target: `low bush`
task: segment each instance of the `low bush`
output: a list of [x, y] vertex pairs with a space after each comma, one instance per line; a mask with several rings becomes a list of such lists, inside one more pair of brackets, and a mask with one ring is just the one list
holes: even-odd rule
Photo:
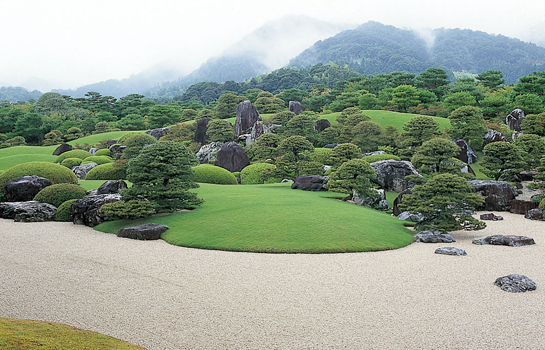
[[82, 161], [82, 159], [80, 158], [65, 158], [61, 163], [61, 165], [66, 167], [70, 169], [72, 169], [72, 167], [81, 165]]
[[541, 199], [540, 204], [539, 202], [538, 208], [544, 211], [545, 211], [545, 198]]
[[71, 222], [72, 221], [72, 217], [70, 209], [71, 207], [72, 202], [76, 201], [78, 199], [71, 199], [62, 203], [57, 209], [57, 211], [55, 217], [55, 221], [67, 222]]
[[272, 164], [268, 163], [256, 163], [248, 166], [243, 169], [240, 174], [241, 184], [263, 184], [269, 180], [269, 176], [276, 170], [276, 166]]
[[111, 153], [109, 149], [99, 149], [95, 152], [95, 156], [107, 156], [111, 157]]
[[397, 161], [401, 160], [401, 158], [397, 156], [389, 154], [378, 154], [374, 155], [371, 155], [360, 158], [370, 163], [383, 160], [397, 160]]
[[191, 178], [194, 182], [200, 183], [221, 184], [238, 184], [236, 177], [232, 173], [225, 169], [220, 167], [209, 164], [203, 164], [192, 168], [194, 172]]
[[100, 211], [107, 215], [109, 219], [128, 219], [130, 220], [140, 218], [144, 218], [156, 213], [156, 207], [155, 203], [148, 201], [129, 200], [128, 202], [119, 201], [111, 203], [107, 203], [101, 206]]
[[113, 160], [111, 157], [107, 156], [98, 156], [94, 155], [96, 156], [90, 156], [84, 159], [82, 163], [81, 164], [95, 163], [98, 165], [100, 165], [113, 162]]
[[77, 184], [78, 182], [76, 175], [68, 168], [59, 164], [44, 162], [29, 162], [16, 165], [8, 169], [1, 174], [0, 175], [0, 193], [4, 194], [4, 185], [9, 181], [19, 177], [26, 176], [35, 175], [49, 179], [53, 184], [68, 183]]
[[44, 188], [39, 192], [35, 195], [34, 200], [38, 201], [42, 203], [47, 203], [58, 207], [64, 202], [70, 199], [80, 199], [86, 196], [87, 192], [84, 188], [77, 184], [69, 184], [63, 183], [61, 184], [56, 184], [48, 186]]
[[125, 145], [126, 142], [128, 138], [134, 135], [139, 134], [144, 134], [143, 132], [139, 131], [132, 131], [128, 132], [123, 135], [118, 139], [117, 144], [120, 144]]
[[90, 170], [87, 174], [85, 180], [111, 180], [126, 179], [126, 173], [124, 168], [117, 167], [115, 163], [107, 163], [105, 164], [99, 165]]
[[55, 162], [57, 163], [61, 163], [64, 159], [69, 158], [79, 158], [83, 160], [84, 159], [92, 155], [91, 153], [85, 150], [79, 149], [74, 149], [70, 151], [68, 151], [63, 153], [58, 156]]

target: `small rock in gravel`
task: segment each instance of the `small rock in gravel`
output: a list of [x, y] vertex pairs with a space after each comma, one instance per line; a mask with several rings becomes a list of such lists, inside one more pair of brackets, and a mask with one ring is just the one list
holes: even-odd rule
[[524, 236], [506, 235], [495, 235], [491, 236], [477, 238], [474, 238], [472, 242], [473, 244], [482, 245], [490, 244], [491, 245], [503, 245], [517, 247], [527, 245], [531, 245], [535, 244], [534, 239], [529, 237]]
[[503, 220], [503, 217], [501, 216], [496, 216], [495, 214], [491, 213], [480, 214], [480, 220], [491, 220], [496, 221]]
[[118, 237], [135, 239], [138, 240], [158, 240], [163, 232], [165, 232], [169, 227], [165, 225], [161, 225], [153, 223], [149, 223], [131, 227], [129, 227], [120, 229], [117, 234]]
[[443, 248], [438, 248], [435, 250], [435, 254], [453, 255], [462, 256], [466, 256], [467, 254], [465, 250], [459, 248], [451, 247], [441, 247]]
[[517, 293], [529, 291], [537, 289], [536, 283], [530, 279], [526, 276], [517, 274], [512, 274], [510, 275], [498, 278], [494, 283], [496, 286], [500, 287], [504, 291]]
[[451, 243], [456, 241], [452, 235], [443, 233], [443, 232], [436, 230], [431, 231], [422, 231], [414, 235], [415, 241], [425, 243]]

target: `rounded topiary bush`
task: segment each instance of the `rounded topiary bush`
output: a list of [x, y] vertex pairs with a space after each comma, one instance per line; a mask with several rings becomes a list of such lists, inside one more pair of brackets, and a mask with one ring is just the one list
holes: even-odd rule
[[538, 208], [544, 211], [545, 211], [545, 198], [543, 198], [540, 202], [538, 206]]
[[53, 184], [64, 183], [68, 183], [77, 184], [78, 182], [76, 175], [68, 168], [59, 164], [44, 162], [28, 162], [16, 165], [8, 169], [0, 175], [0, 193], [4, 194], [4, 186], [9, 181], [19, 177], [35, 175], [49, 179]]
[[70, 169], [72, 169], [72, 167], [81, 165], [82, 161], [82, 159], [78, 158], [65, 158], [61, 163], [61, 165], [66, 167]]
[[59, 206], [58, 205], [57, 211], [55, 217], [55, 221], [67, 222], [71, 222], [72, 221], [72, 217], [70, 209], [71, 207], [72, 202], [76, 201], [78, 199], [71, 199], [64, 202]]
[[127, 139], [132, 136], [138, 134], [144, 134], [143, 132], [139, 131], [131, 131], [124, 134], [118, 139], [117, 144], [120, 144], [124, 145]]
[[90, 170], [87, 174], [85, 180], [111, 180], [126, 179], [126, 173], [124, 169], [116, 166], [115, 163], [108, 163], [99, 165]]
[[374, 155], [371, 155], [360, 158], [370, 163], [372, 163], [377, 161], [386, 160], [397, 160], [397, 161], [401, 160], [401, 158], [397, 156], [389, 154], [378, 154]]
[[111, 151], [108, 149], [99, 149], [95, 152], [95, 156], [107, 156], [111, 157]]
[[236, 177], [232, 173], [225, 169], [220, 167], [209, 164], [203, 164], [192, 168], [194, 172], [191, 178], [194, 182], [200, 183], [223, 184], [238, 184]]
[[262, 184], [267, 181], [269, 176], [267, 174], [272, 172], [276, 169], [275, 165], [267, 163], [256, 163], [243, 168], [240, 174], [241, 184]]
[[33, 199], [42, 203], [47, 203], [55, 206], [56, 207], [60, 206], [62, 203], [70, 199], [80, 199], [86, 196], [87, 192], [84, 188], [79, 185], [75, 184], [68, 184], [64, 183], [60, 184], [56, 184], [48, 186], [44, 188], [38, 192]]
[[89, 152], [81, 149], [74, 149], [70, 151], [68, 151], [63, 153], [58, 156], [55, 162], [57, 163], [61, 163], [64, 159], [69, 158], [79, 158], [83, 160], [84, 159], [93, 155]]
[[98, 156], [94, 155], [96, 156], [90, 156], [84, 159], [82, 163], [81, 164], [95, 163], [98, 165], [100, 165], [113, 162], [113, 160], [111, 157], [107, 156]]

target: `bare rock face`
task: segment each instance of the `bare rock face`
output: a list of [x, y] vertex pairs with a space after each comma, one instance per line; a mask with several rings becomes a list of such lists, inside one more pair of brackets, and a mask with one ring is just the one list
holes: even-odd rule
[[6, 202], [0, 203], [0, 218], [7, 219], [13, 219], [17, 222], [41, 222], [54, 220], [56, 214], [57, 208], [51, 204], [45, 203], [41, 203], [37, 201], [27, 201], [25, 202]]
[[484, 137], [484, 145], [494, 142], [507, 142], [510, 140], [509, 139], [497, 131], [492, 129], [488, 129], [488, 130]]
[[161, 225], [153, 223], [144, 224], [120, 229], [117, 234], [117, 237], [127, 238], [139, 240], [158, 240], [163, 232], [165, 232], [169, 227], [165, 225]]
[[463, 249], [452, 247], [441, 247], [443, 248], [438, 248], [435, 250], [435, 254], [453, 255], [458, 256], [466, 256], [467, 254], [467, 252]]
[[515, 187], [508, 182], [503, 181], [481, 180], [470, 180], [469, 183], [472, 187], [474, 192], [479, 193], [485, 198], [485, 204], [479, 210], [494, 211], [504, 211], [510, 208], [517, 194]]
[[198, 159], [201, 164], [205, 164], [209, 163], [211, 159], [215, 157], [217, 153], [221, 148], [223, 144], [223, 142], [213, 142], [209, 144], [207, 144], [202, 146], [196, 154], [197, 159]]
[[311, 175], [299, 175], [295, 180], [291, 186], [292, 189], [299, 189], [307, 191], [319, 191], [326, 190], [322, 187], [328, 182], [329, 178], [325, 176]]
[[36, 174], [31, 176], [27, 176], [19, 177], [7, 182], [4, 187], [6, 200], [9, 202], [18, 202], [29, 201], [33, 200], [34, 196], [41, 190], [46, 187], [52, 185], [52, 183], [49, 179], [37, 176]]
[[303, 108], [300, 102], [296, 101], [289, 101], [289, 106], [288, 108], [289, 110], [297, 115], [301, 114], [303, 112]]
[[64, 143], [60, 145], [59, 145], [52, 154], [53, 155], [57, 156], [65, 152], [69, 151], [73, 149], [73, 146], [72, 146], [68, 144]]
[[274, 128], [275, 129], [282, 126], [281, 125], [273, 124], [268, 125], [266, 124], [262, 121], [257, 121], [251, 129], [251, 130], [250, 134], [244, 135], [240, 135], [239, 138], [244, 138], [246, 143], [246, 146], [248, 146], [257, 140], [261, 135], [274, 132]]
[[506, 123], [509, 127], [511, 130], [519, 132], [522, 131], [520, 125], [522, 121], [525, 117], [525, 112], [521, 109], [518, 108], [513, 110], [510, 114], [506, 116]]
[[83, 224], [87, 226], [93, 227], [107, 220], [106, 215], [100, 211], [100, 207], [104, 204], [122, 200], [120, 194], [103, 194], [101, 195], [95, 195], [82, 198], [73, 202], [72, 203], [70, 211], [71, 212], [74, 224]]
[[448, 243], [457, 242], [451, 234], [447, 234], [437, 230], [431, 231], [422, 231], [414, 235], [415, 241], [425, 243]]
[[168, 128], [158, 128], [154, 129], [145, 131], [145, 133], [150, 135], [157, 139], [158, 140], [162, 137], [166, 135], [172, 129]]
[[412, 194], [412, 189], [407, 189], [403, 191], [396, 197], [396, 198], [393, 203], [393, 213], [395, 216], [399, 216], [402, 212], [399, 208], [399, 204], [401, 204], [403, 200], [403, 196], [408, 194]]
[[499, 221], [503, 220], [503, 217], [501, 216], [496, 216], [495, 214], [491, 213], [486, 213], [484, 214], [480, 214], [480, 220], [484, 220]]
[[499, 278], [493, 283], [504, 291], [517, 293], [535, 290], [537, 288], [536, 283], [524, 275], [515, 274], [512, 274]]
[[72, 167], [72, 170], [76, 176], [78, 180], [85, 180], [85, 178], [88, 172], [92, 169], [98, 165], [95, 163], [86, 163], [88, 164], [83, 164], [79, 166], [76, 166]]
[[491, 236], [475, 238], [472, 241], [473, 244], [480, 245], [488, 245], [486, 244], [495, 245], [502, 245], [516, 247], [535, 244], [534, 239], [529, 237], [524, 236], [508, 235], [493, 235]]
[[249, 160], [244, 150], [238, 143], [234, 142], [230, 142], [222, 145], [220, 150], [218, 151], [216, 159], [214, 165], [219, 166], [228, 170], [231, 172], [237, 172], [242, 170], [242, 169], [250, 164]]
[[207, 131], [207, 126], [209, 121], [208, 118], [202, 118], [196, 122], [196, 129], [194, 137], [194, 142], [196, 142], [201, 144], [205, 144], [207, 139], [206, 133]]
[[469, 165], [475, 163], [478, 159], [475, 153], [474, 152], [465, 140], [461, 139], [456, 139], [452, 141], [457, 144], [460, 149], [460, 153], [459, 154], [456, 158], [460, 160]]
[[376, 181], [384, 190], [389, 191], [400, 192], [413, 187], [412, 183], [405, 179], [405, 176], [410, 175], [416, 175], [421, 176], [413, 165], [408, 161], [386, 160], [377, 161], [370, 164], [378, 175]]
[[237, 137], [243, 134], [249, 134], [251, 131], [251, 129], [257, 121], [262, 121], [261, 117], [256, 108], [252, 104], [249, 100], [247, 100], [240, 103], [237, 107], [236, 112], [236, 117], [234, 130]]
[[533, 209], [538, 208], [539, 202], [530, 200], [518, 200], [516, 199], [512, 201], [512, 202], [510, 210], [511, 213], [526, 215], [528, 211], [532, 210]]
[[526, 220], [527, 219], [534, 220], [543, 220], [543, 212], [541, 209], [537, 208], [529, 210], [525, 215]]
[[316, 121], [316, 123], [315, 128], [318, 133], [322, 132], [325, 129], [332, 126], [328, 119], [320, 119]]
[[361, 197], [358, 192], [354, 191], [352, 199], [356, 204], [372, 208], [377, 208], [389, 209], [389, 205], [386, 199], [385, 191], [382, 189], [375, 189], [377, 196], [371, 197]]
[[120, 193], [121, 189], [127, 188], [127, 183], [123, 180], [111, 180], [104, 182], [97, 190], [96, 194], [100, 195], [103, 194], [113, 194]]

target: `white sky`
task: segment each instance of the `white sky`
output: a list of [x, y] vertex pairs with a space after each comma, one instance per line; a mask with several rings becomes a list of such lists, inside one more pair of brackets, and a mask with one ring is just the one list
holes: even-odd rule
[[131, 0], [0, 0], [0, 85], [21, 85], [31, 78], [43, 79], [53, 83], [56, 88], [71, 88], [112, 78], [123, 79], [162, 62], [174, 63], [179, 69], [188, 73], [210, 57], [216, 55], [268, 21], [290, 14], [300, 14], [331, 22], [352, 23], [361, 24], [371, 20], [404, 28], [466, 28], [517, 37], [523, 40], [545, 41], [545, 1], [541, 0], [400, 0], [274, 0], [270, 1], [246, 0], [155, 0], [151, 1]]

